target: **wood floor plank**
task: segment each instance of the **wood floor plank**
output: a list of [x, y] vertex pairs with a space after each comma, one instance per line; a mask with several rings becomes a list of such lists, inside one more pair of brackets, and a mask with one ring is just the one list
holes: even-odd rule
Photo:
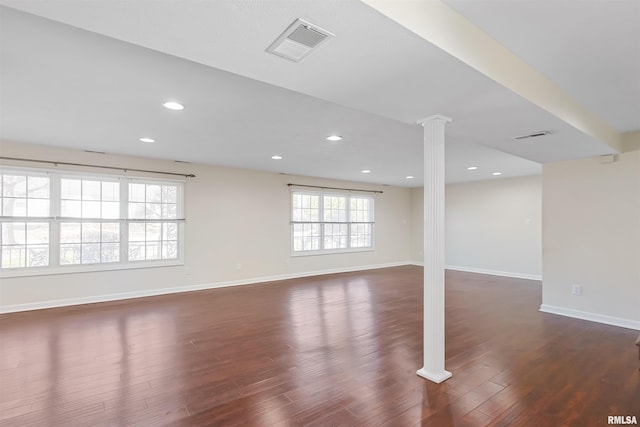
[[637, 331], [540, 313], [541, 291], [540, 282], [452, 271], [446, 272], [446, 365], [454, 377], [441, 384], [433, 384], [415, 375], [422, 364], [422, 267], [404, 266], [130, 300], [0, 315], [0, 424], [4, 426], [129, 426], [385, 426], [572, 426], [605, 425], [609, 415], [640, 415], [640, 373], [634, 341]]

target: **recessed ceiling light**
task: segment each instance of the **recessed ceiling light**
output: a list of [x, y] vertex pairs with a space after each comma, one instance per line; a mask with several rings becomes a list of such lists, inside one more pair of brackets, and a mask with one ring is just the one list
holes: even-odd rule
[[502, 172], [493, 172], [492, 175], [497, 176], [502, 175]]
[[365, 169], [366, 170], [362, 170], [361, 173], [366, 174], [371, 173], [371, 170]]
[[148, 143], [154, 143], [155, 141], [154, 139], [146, 137], [143, 137], [139, 139], [141, 142]]
[[343, 137], [338, 135], [331, 135], [327, 137], [326, 136], [326, 140], [331, 141], [339, 141], [343, 139]]
[[410, 175], [405, 177], [407, 179], [414, 179], [414, 176]]
[[283, 157], [279, 155], [273, 155], [271, 158], [275, 160], [279, 160], [283, 159]]
[[184, 109], [184, 106], [181, 104], [177, 102], [171, 101], [169, 101], [162, 104], [165, 108], [176, 111], [179, 111]]
[[468, 169], [466, 170], [476, 170], [479, 168], [476, 166], [471, 166], [466, 168]]

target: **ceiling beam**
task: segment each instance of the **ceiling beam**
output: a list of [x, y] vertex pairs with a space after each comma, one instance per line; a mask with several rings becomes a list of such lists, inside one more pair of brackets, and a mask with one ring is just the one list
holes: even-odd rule
[[580, 131], [601, 141], [617, 152], [622, 152], [621, 136], [618, 132], [551, 81], [488, 35], [473, 23], [439, 0], [418, 1], [414, 0], [360, 0], [364, 3], [456, 58], [505, 87], [562, 120]]

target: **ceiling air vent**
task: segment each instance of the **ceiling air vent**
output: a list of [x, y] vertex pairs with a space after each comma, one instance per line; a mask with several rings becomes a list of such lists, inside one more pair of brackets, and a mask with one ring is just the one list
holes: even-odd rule
[[523, 140], [540, 137], [547, 135], [548, 135], [552, 132], [546, 131], [541, 131], [537, 132], [525, 135], [517, 136], [512, 139], [516, 140]]
[[316, 48], [325, 42], [334, 35], [328, 31], [321, 28], [299, 18], [298, 17], [266, 50], [266, 51], [295, 62], [299, 62]]

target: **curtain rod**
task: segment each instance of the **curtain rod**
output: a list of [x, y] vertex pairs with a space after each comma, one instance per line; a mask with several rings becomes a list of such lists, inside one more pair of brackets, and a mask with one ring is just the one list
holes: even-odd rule
[[373, 190], [351, 189], [347, 188], [329, 187], [323, 186], [305, 185], [289, 183], [288, 182], [287, 186], [292, 187], [292, 186], [310, 188], [326, 189], [330, 190], [334, 190], [353, 191], [359, 192], [378, 193], [382, 195], [383, 191], [377, 190]]
[[196, 176], [193, 174], [186, 174], [180, 173], [168, 172], [149, 170], [130, 168], [126, 168], [107, 166], [67, 162], [55, 161], [42, 160], [21, 158], [7, 157], [1, 156], [0, 160], [22, 161], [40, 163], [52, 164], [56, 166], [61, 165], [74, 166], [89, 167], [122, 171], [126, 173], [128, 171], [168, 175], [177, 176], [182, 176], [188, 178], [192, 178]]

